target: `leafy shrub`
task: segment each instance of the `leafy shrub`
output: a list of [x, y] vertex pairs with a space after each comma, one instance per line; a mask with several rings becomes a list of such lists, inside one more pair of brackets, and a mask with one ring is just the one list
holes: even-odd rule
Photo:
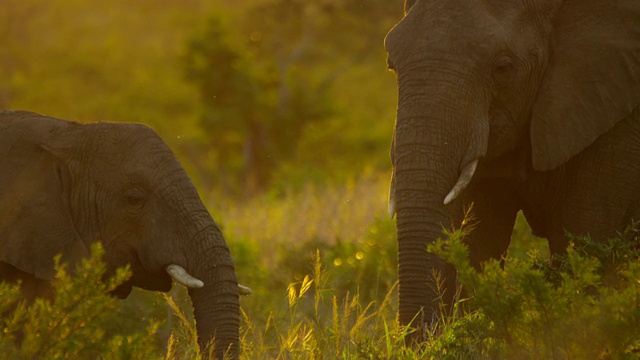
[[[375, 193], [376, 186], [369, 184], [362, 189], [315, 195], [253, 204], [245, 210], [245, 217], [223, 223], [235, 225], [229, 229], [230, 245], [241, 282], [251, 286], [255, 294], [242, 298], [241, 355], [244, 359], [510, 359], [640, 359], [640, 269], [637, 228], [631, 228], [619, 238], [604, 242], [575, 237], [565, 256], [550, 260], [539, 243], [527, 250], [528, 238], [501, 263], [490, 261], [479, 272], [469, 265], [467, 249], [462, 242], [466, 229], [451, 232], [448, 240], [437, 243], [430, 248], [458, 268], [460, 282], [466, 287], [468, 297], [457, 303], [451, 316], [444, 316], [430, 331], [429, 340], [417, 347], [406, 347], [404, 339], [412, 328], [396, 326], [396, 247], [394, 221], [365, 211], [380, 207], [375, 196], [368, 204], [346, 200], [360, 198], [359, 193]], [[99, 260], [102, 251], [98, 247], [72, 277], [59, 265], [55, 297], [50, 301], [39, 300], [29, 306], [22, 304], [18, 287], [0, 283], [0, 310], [3, 314], [0, 341], [1, 358], [84, 359], [197, 359], [199, 355], [192, 316], [188, 310], [189, 298], [184, 288], [176, 286], [166, 298], [146, 293], [132, 310], [106, 294], [127, 277], [122, 270], [113, 280], [101, 282], [105, 267]], [[173, 318], [162, 332], [159, 327], [167, 312], [167, 303], [173, 311]], [[334, 227], [317, 225], [330, 223], [333, 218], [338, 222]], [[255, 229], [239, 228], [237, 224], [252, 225]], [[152, 322], [140, 317], [160, 319]]]
[[[4, 358], [17, 359], [94, 359], [99, 356], [103, 359], [136, 359], [160, 357], [155, 347], [153, 335], [156, 331], [158, 324], [146, 322], [146, 332], [111, 332], [112, 319], [118, 316], [119, 300], [107, 294], [128, 279], [130, 275], [129, 269], [119, 269], [114, 277], [106, 281], [101, 281], [107, 267], [101, 260], [104, 250], [97, 244], [91, 247], [91, 257], [82, 261], [77, 267], [73, 276], [68, 273], [66, 267], [56, 259], [56, 276], [53, 282], [54, 294], [52, 300], [37, 299], [29, 305], [23, 301], [18, 285], [0, 283], [0, 311], [4, 314], [1, 320], [0, 351]], [[140, 323], [141, 319], [132, 319], [130, 321]]]
[[486, 263], [481, 271], [477, 271], [468, 263], [468, 251], [462, 240], [465, 234], [465, 229], [452, 232], [447, 241], [439, 241], [428, 249], [456, 266], [460, 283], [467, 289], [469, 297], [464, 304], [468, 310], [443, 321], [439, 328], [434, 329], [430, 347], [439, 351], [437, 358], [557, 359], [616, 359], [640, 358], [640, 269], [637, 230], [633, 227], [619, 238], [597, 243], [586, 237], [574, 237], [566, 255], [557, 257], [552, 261], [540, 259], [536, 252], [526, 260], [507, 259], [502, 267], [497, 259]]

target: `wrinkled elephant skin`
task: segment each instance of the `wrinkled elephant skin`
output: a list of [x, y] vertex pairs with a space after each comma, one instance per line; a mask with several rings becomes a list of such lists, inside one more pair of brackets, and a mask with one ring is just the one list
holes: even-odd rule
[[202, 203], [194, 186], [170, 149], [154, 131], [144, 125], [125, 123], [106, 123], [84, 124], [56, 119], [24, 111], [1, 111], [0, 116], [0, 276], [6, 280], [22, 280], [22, 287], [28, 297], [45, 296], [48, 282], [54, 276], [53, 255], [61, 254], [63, 260], [72, 264], [87, 255], [91, 243], [99, 241], [103, 244], [108, 274], [127, 264], [132, 268], [132, 278], [115, 291], [118, 296], [127, 297], [133, 285], [148, 290], [169, 291], [172, 283], [169, 273], [181, 282], [191, 286], [189, 293], [193, 303], [199, 342], [203, 349], [215, 337], [216, 356], [220, 358], [227, 349], [232, 358], [238, 357], [239, 327], [238, 287], [233, 262], [222, 234]]
[[398, 110], [392, 148], [393, 173], [390, 208], [397, 218], [399, 255], [399, 317], [401, 324], [428, 325], [439, 316], [436, 303], [441, 299], [434, 289], [434, 272], [444, 276], [444, 305], [451, 304], [455, 277], [452, 269], [439, 258], [426, 252], [427, 245], [442, 236], [442, 228], [460, 223], [470, 205], [477, 224], [467, 239], [473, 265], [480, 266], [483, 261], [504, 255], [508, 246], [517, 213], [522, 210], [535, 235], [547, 238], [552, 252], [564, 252], [568, 244], [565, 231], [602, 240], [614, 235], [640, 216], [640, 120], [638, 108], [640, 101], [640, 1], [562, 0], [517, 1], [513, 0], [406, 0], [404, 18], [389, 32], [385, 40], [389, 67], [396, 75], [398, 86]]

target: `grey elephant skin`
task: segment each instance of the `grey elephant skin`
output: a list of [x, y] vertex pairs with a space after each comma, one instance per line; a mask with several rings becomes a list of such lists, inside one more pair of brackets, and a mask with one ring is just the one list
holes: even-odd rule
[[220, 359], [226, 350], [235, 359], [238, 353], [239, 312], [238, 287], [233, 262], [222, 234], [201, 201], [195, 188], [175, 156], [161, 138], [148, 126], [128, 123], [106, 123], [84, 124], [56, 119], [25, 111], [1, 111], [0, 116], [0, 276], [6, 280], [23, 280], [22, 289], [28, 297], [45, 296], [49, 289], [48, 282], [54, 275], [53, 256], [61, 253], [63, 261], [72, 264], [87, 255], [91, 243], [101, 241], [105, 250], [105, 259], [110, 274], [117, 268], [129, 263], [133, 274], [129, 281], [115, 291], [118, 296], [126, 297], [134, 286], [149, 290], [168, 291], [173, 284], [165, 268], [169, 266], [185, 270], [196, 284], [188, 291], [193, 303], [199, 342], [202, 349], [214, 336], [216, 354]]
[[389, 67], [396, 75], [398, 86], [398, 109], [392, 147], [393, 172], [390, 199], [390, 212], [396, 214], [398, 232], [399, 290], [399, 319], [402, 324], [422, 325], [431, 323], [439, 314], [436, 307], [440, 294], [434, 290], [434, 272], [444, 276], [444, 303], [449, 304], [453, 294], [455, 273], [441, 259], [424, 251], [427, 245], [442, 236], [442, 229], [461, 222], [465, 210], [472, 206], [476, 226], [467, 239], [472, 263], [479, 268], [484, 260], [503, 256], [508, 246], [517, 213], [522, 210], [534, 233], [547, 239], [552, 253], [564, 252], [568, 243], [565, 231], [602, 240], [612, 236], [640, 217], [640, 120], [638, 108], [640, 101], [640, 1], [550, 0], [517, 1], [513, 0], [408, 0], [405, 4], [405, 15], [385, 38]]

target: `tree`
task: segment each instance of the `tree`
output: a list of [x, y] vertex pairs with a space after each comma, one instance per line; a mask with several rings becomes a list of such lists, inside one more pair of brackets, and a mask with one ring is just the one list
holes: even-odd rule
[[0, 7], [0, 43], [3, 44], [0, 48], [0, 76], [3, 80], [0, 84], [0, 109], [8, 108], [19, 87], [18, 83], [22, 82], [30, 64], [28, 61], [31, 48], [31, 41], [33, 37], [33, 30], [32, 26], [44, 9], [44, 4], [34, 1], [24, 0], [3, 0]]
[[[279, 77], [275, 65], [267, 60], [262, 63], [252, 61], [256, 58], [240, 43], [232, 40], [232, 36], [218, 16], [214, 16], [208, 22], [204, 30], [189, 41], [185, 63], [187, 78], [198, 87], [203, 110], [199, 123], [211, 138], [209, 145], [215, 154], [214, 159], [231, 174], [233, 181], [244, 185], [239, 190], [250, 195], [266, 188], [275, 165], [289, 158], [306, 123], [323, 120], [331, 111], [329, 102], [319, 102], [301, 79]], [[273, 57], [264, 57], [270, 61]]]
[[[220, 20], [221, 13], [209, 21], [206, 28], [189, 41], [186, 64], [188, 79], [198, 87], [203, 111], [199, 121], [211, 138], [207, 149], [214, 154], [213, 161], [234, 175], [230, 183], [242, 185], [246, 194], [269, 187], [273, 173], [286, 174], [280, 178], [301, 176], [300, 182], [307, 181], [314, 173], [325, 178], [333, 165], [328, 159], [343, 159], [340, 172], [352, 172], [370, 161], [372, 148], [384, 160], [393, 117], [372, 129], [370, 124], [353, 121], [369, 121], [372, 113], [379, 115], [379, 111], [369, 109], [384, 106], [393, 109], [394, 90], [389, 90], [388, 100], [380, 102], [385, 93], [377, 94], [358, 83], [346, 79], [354, 73], [366, 72], [371, 83], [378, 83], [372, 75], [374, 70], [383, 78], [385, 53], [382, 44], [383, 35], [399, 17], [402, 7], [379, 0], [373, 2], [360, 0], [340, 1], [265, 0], [244, 2], [240, 15], [227, 25]], [[349, 107], [354, 98], [362, 108]], [[366, 100], [357, 98], [367, 94]]]
[[[373, 164], [376, 169], [386, 169], [388, 165], [388, 150], [395, 112], [395, 79], [384, 71], [386, 53], [382, 44], [385, 34], [401, 16], [402, 4], [379, 0], [326, 0], [316, 1], [294, 0], [268, 0], [256, 2], [245, 11], [241, 29], [256, 63], [271, 63], [279, 86], [275, 97], [280, 114], [286, 114], [302, 104], [308, 108], [314, 104], [316, 110], [330, 109], [330, 112], [310, 111], [313, 121], [306, 117], [288, 116], [290, 121], [281, 133], [288, 138], [294, 132], [297, 140], [287, 161], [278, 163], [278, 178], [289, 178], [289, 184], [308, 181], [311, 174], [319, 179], [350, 177]], [[305, 93], [303, 102], [295, 100], [295, 95]]]

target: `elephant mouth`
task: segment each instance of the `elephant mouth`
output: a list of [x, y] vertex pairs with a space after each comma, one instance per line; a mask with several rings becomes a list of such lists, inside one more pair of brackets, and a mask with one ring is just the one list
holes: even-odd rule
[[[447, 205], [454, 201], [465, 189], [469, 185], [476, 171], [479, 159], [475, 159], [466, 165], [462, 170], [455, 184], [445, 198], [443, 204]], [[396, 212], [395, 176], [393, 172], [389, 191], [388, 206], [388, 213], [391, 218], [393, 218]]]
[[119, 286], [114, 290], [110, 294], [120, 299], [124, 299], [128, 297], [132, 290], [132, 285], [127, 283], [126, 283]]
[[[128, 262], [132, 274], [131, 278], [112, 291], [112, 295], [122, 299], [126, 298], [131, 292], [134, 286], [151, 291], [155, 291], [168, 292], [172, 287], [172, 279], [188, 288], [201, 288], [205, 286], [204, 282], [190, 274], [186, 269], [179, 265], [171, 263], [154, 271], [147, 270], [136, 251], [131, 251], [130, 261]], [[252, 294], [251, 288], [238, 283], [238, 290], [239, 294], [244, 296]], [[115, 266], [105, 274], [105, 278], [111, 277], [119, 266]]]
[[[116, 288], [112, 293], [114, 295], [122, 299], [128, 296], [134, 286], [151, 291], [155, 291], [168, 292], [172, 286], [171, 278], [163, 268], [155, 271], [151, 271], [145, 268], [137, 252], [132, 251], [130, 255], [130, 259], [128, 263], [132, 274], [130, 279]], [[109, 277], [115, 274], [115, 268], [107, 272], [105, 277]]]

